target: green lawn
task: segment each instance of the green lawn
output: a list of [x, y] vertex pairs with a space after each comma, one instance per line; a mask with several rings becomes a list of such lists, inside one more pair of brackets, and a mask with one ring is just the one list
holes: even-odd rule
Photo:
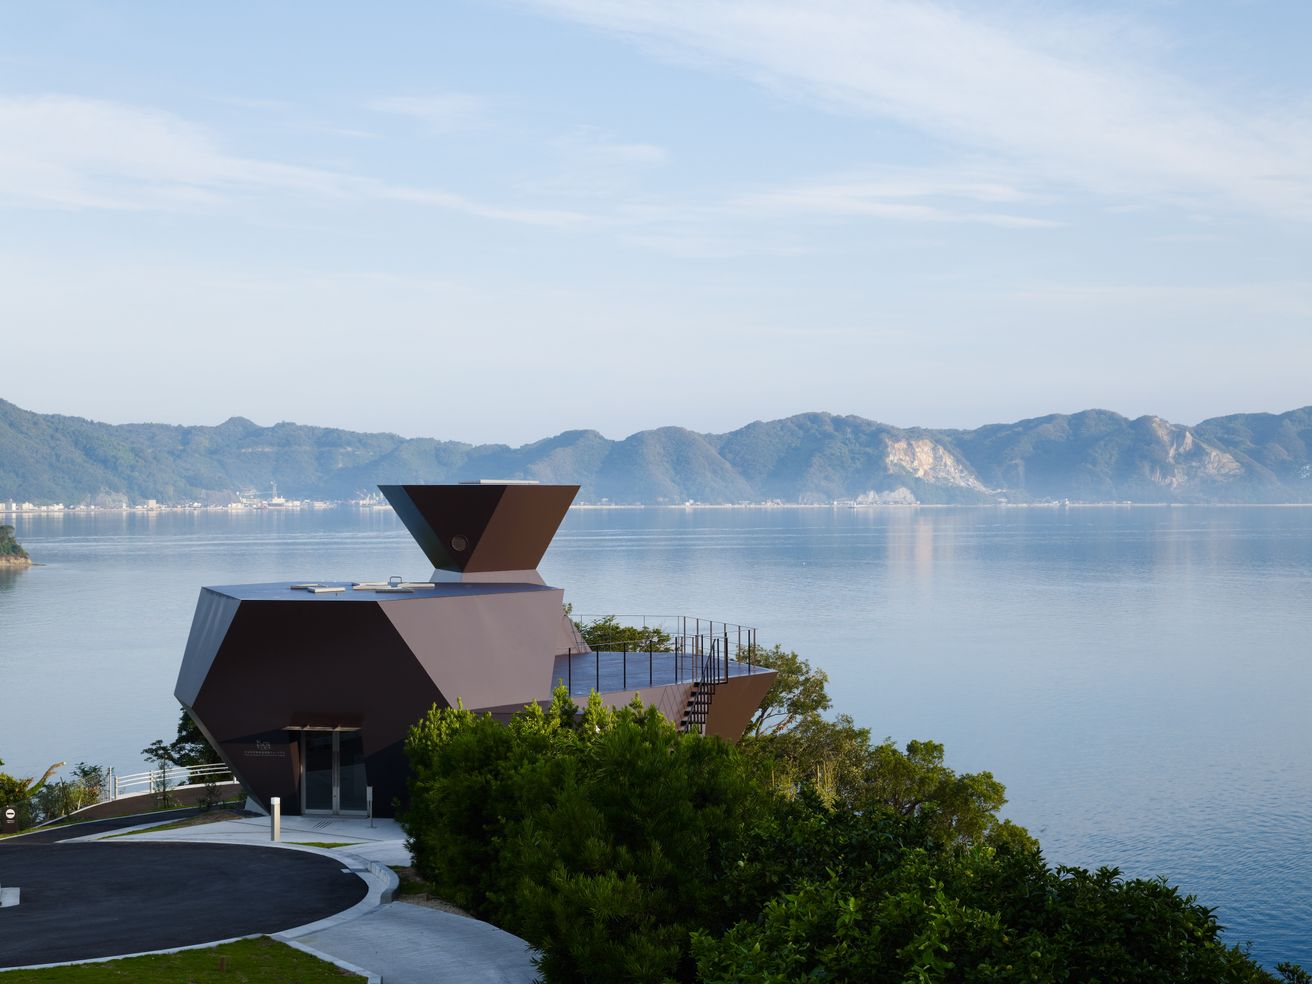
[[4, 984], [127, 984], [298, 984], [343, 984], [364, 979], [267, 937], [234, 942], [211, 948], [38, 970], [0, 971], [0, 981]]

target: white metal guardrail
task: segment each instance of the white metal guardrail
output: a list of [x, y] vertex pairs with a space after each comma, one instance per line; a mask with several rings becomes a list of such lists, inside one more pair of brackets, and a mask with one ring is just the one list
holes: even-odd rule
[[226, 764], [213, 764], [183, 767], [173, 766], [120, 776], [112, 772], [105, 786], [106, 799], [116, 800], [122, 797], [144, 793], [161, 793], [177, 789], [200, 786], [211, 782], [222, 783], [235, 781], [231, 771]]

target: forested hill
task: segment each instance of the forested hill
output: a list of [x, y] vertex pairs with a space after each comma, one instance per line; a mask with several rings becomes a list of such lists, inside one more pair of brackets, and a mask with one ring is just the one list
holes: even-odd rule
[[227, 503], [242, 489], [267, 490], [273, 482], [289, 498], [343, 499], [391, 482], [443, 482], [479, 478], [523, 478], [582, 484], [582, 502], [653, 503], [766, 501], [821, 502], [843, 499], [964, 503], [997, 501], [1312, 502], [1312, 406], [1280, 414], [1235, 414], [1184, 427], [1155, 417], [1128, 418], [1102, 409], [1037, 418], [965, 431], [893, 427], [859, 417], [814, 413], [747, 425], [726, 434], [704, 434], [669, 426], [613, 441], [592, 430], [571, 431], [517, 448], [281, 423], [267, 428], [237, 416], [217, 426], [111, 425], [72, 417], [30, 413], [0, 399], [0, 498], [69, 504], [157, 499], [162, 503]]

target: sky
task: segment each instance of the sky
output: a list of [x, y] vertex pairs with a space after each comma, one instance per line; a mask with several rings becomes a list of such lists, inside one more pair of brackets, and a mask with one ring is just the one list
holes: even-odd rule
[[616, 436], [667, 424], [720, 433], [754, 420], [820, 410], [907, 425], [962, 427], [1095, 407], [1189, 423], [1228, 412], [1290, 409], [1312, 402], [1312, 4], [1261, 0], [922, 2], [915, 0], [535, 0], [475, 3], [0, 3], [0, 397], [29, 409], [110, 421], [215, 424], [234, 416], [482, 442], [523, 443], [574, 427]]

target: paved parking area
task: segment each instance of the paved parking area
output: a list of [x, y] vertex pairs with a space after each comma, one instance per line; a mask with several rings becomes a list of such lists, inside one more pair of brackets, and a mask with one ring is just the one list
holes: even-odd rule
[[[361, 901], [368, 886], [335, 858], [298, 851], [242, 845], [135, 842], [133, 837], [106, 843], [24, 843], [25, 837], [0, 843], [0, 884], [21, 887], [21, 905], [0, 909], [0, 968], [27, 964], [67, 961], [188, 945], [256, 933], [275, 933], [331, 916]], [[69, 835], [83, 832], [69, 827]]]

